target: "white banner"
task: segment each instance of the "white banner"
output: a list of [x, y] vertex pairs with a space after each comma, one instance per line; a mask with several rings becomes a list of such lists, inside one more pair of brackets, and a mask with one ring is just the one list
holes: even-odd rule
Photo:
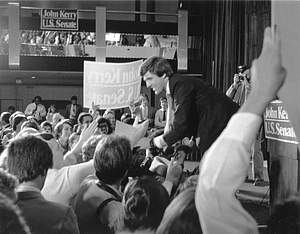
[[144, 61], [140, 60], [135, 62], [127, 63], [106, 63], [98, 62], [84, 61], [84, 71], [83, 94], [83, 103], [84, 107], [89, 108], [92, 106], [92, 101], [96, 105], [100, 105], [100, 109], [115, 109], [127, 107], [129, 106], [131, 100], [134, 100], [134, 102], [138, 102], [141, 88], [141, 78], [139, 75], [139, 68]]

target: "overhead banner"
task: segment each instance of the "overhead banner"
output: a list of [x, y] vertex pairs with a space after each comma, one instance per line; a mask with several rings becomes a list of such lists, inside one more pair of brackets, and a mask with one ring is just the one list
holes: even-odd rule
[[41, 29], [50, 30], [78, 30], [78, 11], [76, 10], [62, 9], [41, 9]]
[[83, 95], [84, 107], [89, 108], [92, 106], [92, 101], [96, 105], [100, 105], [100, 109], [115, 109], [127, 107], [129, 106], [131, 100], [134, 100], [134, 102], [138, 102], [141, 88], [141, 78], [139, 75], [139, 68], [144, 61], [140, 60], [135, 62], [125, 63], [106, 63], [98, 62], [84, 61], [84, 72]]
[[289, 143], [298, 144], [298, 141], [296, 135], [289, 118], [288, 114], [283, 105], [281, 101], [272, 101], [266, 109], [264, 115], [265, 134], [266, 138], [275, 140]]

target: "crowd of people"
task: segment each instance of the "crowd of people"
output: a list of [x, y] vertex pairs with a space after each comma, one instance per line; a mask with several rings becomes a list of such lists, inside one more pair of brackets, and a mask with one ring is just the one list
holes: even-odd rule
[[[239, 109], [231, 99], [203, 83], [189, 79], [184, 81], [179, 74], [174, 75], [168, 64], [162, 59], [155, 57], [145, 61], [141, 68], [141, 74], [148, 87], [153, 89], [157, 95], [164, 89], [168, 97], [161, 99], [161, 110], [156, 112], [150, 107], [147, 95], [141, 94], [141, 106], [129, 105], [130, 113], [125, 114], [119, 119], [135, 128], [135, 132], [130, 139], [115, 131], [116, 116], [113, 110], [107, 110], [103, 113], [93, 104], [89, 112], [80, 112], [76, 96], [72, 97], [65, 116], [58, 115], [53, 105], [46, 111], [39, 96], [35, 97], [25, 113], [17, 111], [13, 113], [5, 112], [1, 114], [2, 127], [1, 136], [3, 149], [0, 158], [0, 233], [116, 233], [122, 234], [135, 233], [209, 234], [224, 233], [259, 233], [256, 221], [241, 205], [235, 195], [236, 191], [246, 178], [254, 142], [262, 122], [262, 114], [268, 103], [274, 99], [284, 82], [286, 73], [281, 63], [280, 39], [277, 31], [273, 34], [269, 27], [265, 30], [263, 50], [259, 58], [253, 61], [251, 69], [251, 91]], [[299, 233], [300, 229], [299, 215], [300, 205], [300, 198], [297, 194], [280, 205], [270, 217], [268, 229], [269, 233]], [[183, 179], [184, 162], [195, 146], [204, 152], [197, 173]], [[221, 112], [214, 109], [218, 102], [230, 109], [215, 118], [211, 115]], [[191, 139], [189, 133], [193, 133], [195, 138]], [[199, 93], [200, 97], [191, 101]], [[156, 131], [148, 131], [156, 126]], [[217, 97], [211, 98], [212, 93]]]

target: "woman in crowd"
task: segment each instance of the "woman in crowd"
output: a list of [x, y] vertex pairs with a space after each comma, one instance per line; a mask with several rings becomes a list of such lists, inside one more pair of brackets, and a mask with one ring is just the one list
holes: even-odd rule
[[56, 125], [54, 130], [56, 139], [57, 139], [58, 143], [62, 146], [64, 150], [64, 155], [68, 150], [69, 138], [72, 133], [72, 129], [73, 127], [71, 121], [68, 119], [66, 119], [60, 122]]
[[41, 123], [41, 128], [42, 132], [48, 133], [52, 134], [53, 130], [51, 123], [50, 123], [46, 121], [45, 121]]
[[58, 112], [55, 104], [52, 104], [48, 109], [47, 115], [46, 116], [46, 120], [52, 124], [53, 128], [55, 127], [57, 123], [65, 119], [62, 115]]
[[169, 195], [165, 187], [154, 178], [149, 176], [142, 176], [138, 178], [131, 180], [126, 186], [124, 193], [123, 200], [124, 212], [121, 216], [118, 228], [117, 233], [121, 234], [136, 233], [150, 234], [155, 232], [161, 221], [166, 208], [169, 205], [170, 199]]
[[97, 133], [100, 134], [108, 135], [112, 133], [113, 130], [112, 129], [111, 124], [109, 120], [105, 118], [99, 118], [98, 121], [98, 129]]
[[107, 109], [103, 115], [103, 117], [109, 120], [111, 125], [111, 127], [114, 133], [115, 130], [116, 120], [115, 112], [111, 109]]

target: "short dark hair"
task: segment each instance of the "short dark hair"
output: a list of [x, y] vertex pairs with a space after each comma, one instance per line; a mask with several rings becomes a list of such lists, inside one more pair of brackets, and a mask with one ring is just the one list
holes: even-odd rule
[[6, 121], [4, 122], [9, 123], [9, 119], [11, 115], [11, 113], [9, 112], [3, 112], [2, 111], [1, 116], [2, 121]]
[[51, 130], [52, 133], [53, 129], [53, 128], [51, 123], [47, 121], [43, 121], [41, 124], [41, 126], [42, 128], [46, 126], [49, 126]]
[[174, 73], [171, 66], [167, 60], [161, 57], [154, 56], [145, 60], [142, 64], [140, 68], [140, 75], [143, 77], [148, 71], [152, 73], [158, 75], [156, 76], [162, 77], [165, 73], [167, 77], [168, 77], [172, 76]]
[[54, 129], [54, 131], [56, 139], [58, 139], [60, 137], [63, 127], [64, 124], [66, 124], [70, 125], [73, 130], [73, 126], [71, 120], [67, 119], [65, 119], [61, 121], [57, 123], [57, 124]]
[[147, 94], [143, 93], [141, 93], [139, 97], [139, 99], [141, 102], [143, 98], [146, 98], [148, 102], [149, 100], [149, 98]]
[[100, 126], [100, 124], [105, 123], [107, 124], [108, 128], [108, 134], [111, 134], [113, 132], [110, 122], [107, 118], [101, 117], [98, 119], [97, 127], [99, 128]]
[[89, 116], [93, 119], [91, 114], [90, 114], [86, 112], [81, 112], [78, 117], [78, 124], [82, 124], [83, 122], [83, 118], [87, 116]]
[[17, 109], [13, 106], [9, 106], [8, 109], [9, 110], [15, 111]]
[[101, 181], [107, 184], [112, 184], [116, 182], [121, 179], [123, 179], [127, 172], [130, 166], [132, 159], [132, 154], [130, 142], [127, 138], [123, 136], [113, 135], [109, 135], [102, 139], [97, 145], [94, 155], [94, 165], [97, 177]]
[[16, 176], [20, 182], [32, 181], [39, 176], [46, 176], [48, 169], [53, 167], [53, 156], [52, 151], [48, 144], [43, 140], [39, 137], [32, 135], [26, 136], [14, 139], [9, 143], [7, 150], [7, 168], [8, 172]]
[[41, 102], [42, 100], [41, 96], [38, 95], [34, 97], [33, 102], [37, 99]]
[[156, 230], [160, 223], [163, 217], [165, 210], [170, 202], [170, 198], [168, 193], [164, 186], [153, 177], [147, 176], [142, 176], [137, 178], [130, 181], [126, 186], [124, 193], [123, 200], [125, 212], [124, 216], [124, 220], [125, 228], [134, 231], [140, 229], [147, 229]]
[[71, 97], [71, 100], [78, 100], [77, 95], [76, 97], [75, 95]]

